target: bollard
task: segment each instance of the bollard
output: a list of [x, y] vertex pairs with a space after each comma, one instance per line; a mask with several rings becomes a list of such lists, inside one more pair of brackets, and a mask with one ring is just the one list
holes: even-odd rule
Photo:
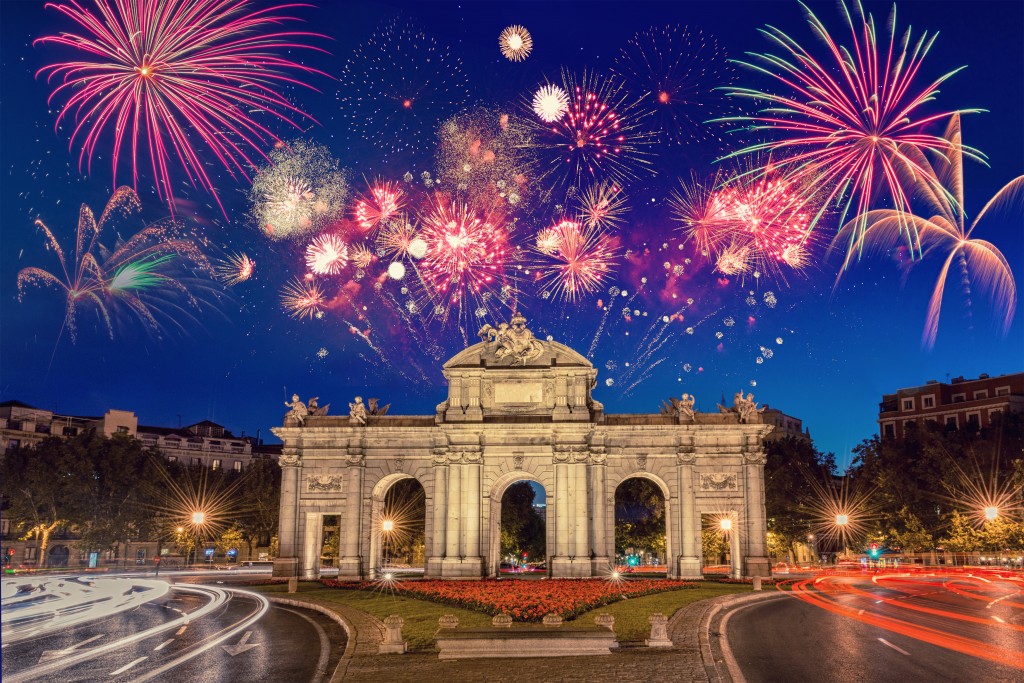
[[614, 632], [615, 617], [609, 613], [600, 613], [595, 618], [595, 625], [602, 627]]
[[386, 631], [384, 640], [381, 644], [378, 651], [379, 654], [404, 654], [407, 650], [407, 646], [406, 642], [402, 640], [402, 628], [404, 624], [404, 619], [398, 615], [391, 615], [383, 620]]
[[670, 647], [674, 644], [668, 636], [667, 629], [668, 618], [661, 613], [654, 613], [649, 616], [648, 620], [651, 626], [651, 637], [644, 642], [649, 647]]
[[754, 591], [762, 591], [762, 579], [759, 575], [752, 578], [753, 588]]
[[438, 621], [439, 629], [454, 629], [458, 627], [459, 621], [455, 615], [449, 614], [444, 614]]
[[297, 591], [298, 577], [291, 577], [288, 581], [288, 593], [296, 593]]
[[502, 614], [495, 615], [492, 619], [492, 627], [503, 628], [510, 628], [512, 625], [512, 619], [510, 615], [502, 613]]

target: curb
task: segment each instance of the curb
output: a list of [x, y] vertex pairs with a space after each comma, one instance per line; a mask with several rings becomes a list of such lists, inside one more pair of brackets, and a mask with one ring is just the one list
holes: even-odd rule
[[355, 653], [358, 634], [355, 625], [340, 614], [328, 608], [315, 603], [292, 599], [265, 595], [269, 602], [315, 611], [324, 615], [336, 622], [345, 630], [347, 638], [346, 647], [330, 679], [330, 683], [338, 683], [344, 680], [349, 665]]
[[[708, 676], [708, 680], [712, 683], [732, 683], [734, 679], [728, 669], [728, 665], [724, 657], [716, 661], [711, 640], [712, 635], [719, 639], [718, 645], [720, 649], [725, 637], [724, 633], [711, 633], [711, 625], [720, 612], [724, 609], [746, 604], [784, 598], [787, 594], [779, 590], [724, 596], [709, 610], [705, 614], [698, 628], [701, 658]], [[721, 666], [725, 665], [724, 671]]]

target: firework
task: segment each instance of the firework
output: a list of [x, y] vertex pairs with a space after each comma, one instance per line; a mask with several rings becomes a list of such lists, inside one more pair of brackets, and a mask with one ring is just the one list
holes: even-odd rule
[[405, 204], [404, 192], [396, 181], [378, 181], [370, 185], [367, 191], [356, 201], [353, 213], [356, 221], [366, 232], [372, 232], [398, 214]]
[[751, 271], [750, 256], [750, 250], [748, 246], [730, 243], [721, 250], [717, 257], [715, 265], [715, 270], [725, 275], [744, 275]]
[[323, 289], [312, 279], [304, 279], [294, 278], [285, 285], [282, 289], [280, 298], [282, 305], [293, 319], [311, 318], [318, 315], [321, 311], [326, 299]]
[[622, 186], [643, 172], [653, 172], [650, 161], [654, 137], [642, 127], [648, 114], [634, 101], [629, 100], [626, 93], [617, 82], [587, 71], [578, 82], [568, 71], [562, 71], [563, 89], [568, 99], [568, 106], [564, 116], [549, 124], [528, 116], [533, 139], [528, 144], [544, 157], [547, 167], [544, 175], [554, 175], [565, 184], [575, 183], [582, 179], [610, 179]]
[[326, 147], [312, 142], [294, 141], [272, 151], [269, 156], [269, 163], [258, 170], [249, 193], [252, 218], [265, 235], [275, 240], [298, 238], [323, 227], [343, 213], [349, 190], [348, 173], [341, 169]]
[[447, 120], [439, 129], [439, 141], [436, 158], [438, 180], [455, 187], [458, 192], [472, 203], [478, 204], [519, 206], [527, 198], [532, 188], [528, 182], [529, 168], [529, 134], [517, 117], [496, 110], [475, 108]]
[[[390, 221], [388, 225], [379, 232], [376, 242], [379, 255], [390, 255], [400, 258], [404, 258], [410, 254], [414, 240], [418, 240], [415, 226], [410, 222], [407, 216], [402, 216], [397, 219]], [[419, 239], [417, 243], [422, 243], [423, 239]]]
[[697, 29], [684, 26], [669, 25], [662, 27], [652, 27], [635, 35], [620, 52], [612, 69], [632, 88], [645, 94], [646, 102], [653, 112], [652, 124], [658, 131], [662, 142], [676, 144], [720, 140], [721, 127], [706, 122], [729, 114], [729, 100], [721, 94], [720, 88], [734, 82], [735, 74], [724, 50], [719, 47], [716, 40]]
[[503, 55], [511, 61], [517, 62], [526, 59], [532, 50], [533, 46], [532, 37], [526, 28], [520, 25], [513, 25], [505, 28], [499, 35], [499, 46]]
[[908, 167], [901, 167], [901, 182], [916, 189], [931, 218], [905, 215], [895, 210], [875, 210], [846, 224], [837, 235], [836, 242], [849, 244], [844, 269], [849, 266], [852, 254], [871, 248], [886, 252], [899, 245], [907, 225], [912, 225], [927, 256], [936, 251], [946, 254], [929, 303], [922, 343], [928, 349], [934, 345], [947, 279], [954, 264], [958, 271], [969, 317], [968, 324], [972, 326], [972, 285], [990, 296], [1000, 311], [1000, 327], [1005, 335], [1013, 319], [1017, 299], [1014, 279], [1009, 263], [997, 247], [990, 242], [972, 237], [973, 230], [989, 211], [1007, 202], [1019, 201], [1024, 190], [1024, 175], [1016, 178], [995, 193], [967, 228], [964, 211], [963, 150], [959, 116], [953, 116], [943, 137], [949, 148], [932, 162], [915, 149], [906, 152], [915, 167], [924, 169], [925, 175], [913, 174]]
[[250, 279], [254, 273], [255, 263], [249, 256], [243, 253], [237, 253], [229, 256], [217, 265], [215, 269], [215, 274], [219, 280], [230, 286], [237, 285]]
[[387, 24], [366, 43], [357, 48], [342, 70], [341, 77], [342, 89], [339, 95], [341, 114], [347, 128], [376, 146], [393, 153], [417, 146], [439, 121], [469, 98], [469, 87], [460, 59], [410, 23], [395, 19]]
[[375, 254], [364, 244], [358, 243], [351, 246], [349, 251], [350, 259], [353, 264], [357, 269], [364, 270], [368, 268], [376, 258]]
[[421, 236], [427, 245], [426, 255], [421, 262], [425, 283], [441, 297], [446, 298], [450, 305], [468, 306], [467, 298], [479, 302], [505, 279], [505, 260], [511, 251], [502, 216], [481, 211], [462, 202], [452, 201], [440, 196], [433, 201], [429, 212], [421, 216]]
[[617, 252], [614, 240], [606, 234], [594, 228], [588, 228], [575, 221], [564, 220], [548, 229], [554, 236], [553, 240], [557, 243], [546, 264], [542, 269], [541, 289], [549, 296], [574, 302], [582, 295], [594, 293], [603, 287], [616, 264]]
[[164, 327], [157, 318], [161, 317], [181, 327], [165, 310], [185, 311], [180, 299], [198, 310], [202, 302], [189, 286], [197, 292], [205, 288], [204, 280], [196, 273], [213, 274], [212, 266], [198, 245], [176, 221], [164, 220], [148, 225], [125, 241], [119, 237], [112, 251], [101, 245], [100, 238], [108, 224], [119, 217], [130, 217], [142, 210], [137, 195], [130, 187], [120, 187], [113, 193], [98, 221], [87, 205], [82, 205], [79, 213], [74, 260], [70, 264], [54, 233], [39, 219], [35, 225], [44, 233], [47, 245], [57, 256], [61, 269], [59, 276], [38, 267], [23, 268], [18, 274], [17, 283], [20, 301], [29, 287], [38, 286], [56, 288], [65, 298], [64, 324], [74, 342], [77, 338], [78, 309], [84, 304], [95, 307], [111, 339], [114, 335], [114, 315], [125, 307], [150, 330], [159, 334]]
[[554, 123], [560, 120], [568, 111], [569, 101], [566, 93], [559, 85], [547, 84], [536, 91], [532, 101], [533, 112], [545, 123]]
[[322, 275], [338, 275], [348, 262], [348, 247], [342, 239], [334, 234], [327, 233], [315, 237], [306, 249], [306, 264], [311, 273]]
[[535, 248], [541, 254], [549, 256], [553, 254], [557, 251], [560, 244], [560, 235], [558, 230], [552, 227], [548, 227], [538, 231], [535, 240]]
[[[304, 83], [297, 77], [320, 72], [274, 53], [312, 48], [297, 41], [322, 36], [306, 32], [279, 30], [280, 26], [298, 20], [282, 13], [293, 4], [254, 9], [249, 2], [227, 3], [220, 0], [96, 0], [92, 11], [77, 2], [48, 5], [79, 25], [81, 34], [67, 32], [38, 39], [37, 43], [61, 45], [76, 50], [82, 59], [49, 65], [38, 72], [59, 83], [49, 101], [64, 99], [56, 127], [73, 118], [71, 145], [81, 140], [80, 167], [87, 159], [89, 168], [100, 144], [113, 135], [111, 158], [115, 185], [122, 155], [130, 153], [133, 181], [138, 184], [141, 150], [148, 150], [157, 194], [173, 207], [171, 169], [179, 165], [191, 182], [212, 193], [220, 205], [206, 162], [214, 158], [234, 177], [247, 177], [247, 170], [262, 154], [263, 143], [277, 138], [252, 115], [259, 114], [302, 128], [289, 117], [314, 121], [275, 89]], [[194, 141], [201, 141], [203, 150], [194, 146]]]
[[[864, 233], [866, 217], [877, 185], [885, 186], [899, 216], [909, 213], [908, 191], [899, 180], [904, 169], [938, 189], [938, 182], [918, 163], [919, 157], [908, 150], [926, 150], [941, 155], [954, 151], [947, 139], [923, 132], [929, 125], [952, 116], [952, 112], [923, 113], [924, 105], [937, 97], [939, 86], [959, 70], [952, 71], [925, 85], [917, 83], [924, 59], [936, 38], [925, 33], [913, 41], [909, 29], [898, 39], [894, 15], [880, 33], [871, 15], [855, 0], [852, 13], [844, 2], [840, 7], [852, 40], [849, 46], [839, 45], [812, 11], [805, 7], [812, 30], [827, 46], [828, 60], [818, 62], [810, 51], [776, 28], [768, 27], [761, 32], [788, 55], [754, 54], [755, 63], [742, 63], [775, 79], [781, 94], [739, 87], [728, 88], [728, 95], [757, 101], [764, 107], [757, 115], [726, 117], [724, 121], [738, 122], [755, 131], [771, 131], [776, 138], [746, 147], [728, 156], [741, 156], [769, 150], [777, 153], [776, 164], [794, 180], [826, 188], [825, 204], [841, 205], [840, 225], [850, 210], [862, 220], [854, 232], [855, 239]], [[907, 220], [902, 226], [904, 240], [915, 254], [921, 251], [915, 224]], [[982, 159], [981, 153], [969, 148], [961, 148], [969, 156]]]
[[625, 195], [616, 184], [609, 182], [593, 184], [578, 200], [577, 213], [584, 225], [588, 228], [608, 229], [617, 226], [623, 222], [623, 215], [628, 208]]

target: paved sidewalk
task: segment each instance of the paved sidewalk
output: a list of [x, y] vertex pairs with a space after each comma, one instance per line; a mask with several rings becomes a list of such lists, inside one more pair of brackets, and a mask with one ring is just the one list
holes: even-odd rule
[[718, 680], [707, 636], [708, 624], [721, 605], [736, 600], [764, 599], [776, 591], [770, 589], [762, 593], [743, 593], [720, 596], [691, 604], [676, 613], [669, 623], [669, 633], [674, 645], [670, 648], [624, 647], [609, 656], [517, 659], [488, 659], [453, 661], [440, 661], [435, 653], [411, 653], [403, 655], [377, 655], [377, 648], [383, 639], [383, 625], [375, 617], [343, 605], [326, 607], [346, 622], [350, 643], [331, 682], [376, 683], [431, 683], [435, 681], [505, 683], [521, 683], [526, 675], [531, 681], [569, 683], [627, 683], [633, 681], [663, 680], [677, 682], [707, 683]]

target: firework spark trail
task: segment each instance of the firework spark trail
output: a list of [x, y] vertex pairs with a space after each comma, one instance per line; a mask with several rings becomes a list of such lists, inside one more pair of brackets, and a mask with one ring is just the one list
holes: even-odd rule
[[355, 203], [353, 212], [355, 220], [364, 231], [371, 235], [393, 218], [399, 215], [406, 203], [405, 195], [398, 182], [378, 180], [372, 183], [368, 183], [367, 191], [359, 197]]
[[[391, 370], [413, 385], [416, 381], [411, 377], [400, 367], [391, 361], [388, 357], [373, 341], [370, 337], [351, 322], [343, 318], [341, 321], [349, 327], [349, 331], [363, 341], [373, 352], [380, 363]], [[426, 380], [426, 376], [421, 372], [421, 381]]]
[[543, 249], [537, 249], [543, 258], [539, 283], [544, 293], [556, 299], [564, 299], [574, 303], [581, 296], [595, 293], [611, 275], [619, 257], [614, 240], [597, 228], [585, 228], [575, 221], [564, 220], [549, 229], [557, 236], [556, 247], [551, 254], [545, 254]]
[[253, 275], [255, 268], [255, 262], [247, 254], [241, 253], [236, 253], [228, 256], [216, 266], [215, 271], [216, 277], [227, 285], [232, 286], [240, 284], [250, 279]]
[[[885, 186], [899, 218], [909, 215], [910, 199], [900, 177], [901, 170], [907, 169], [941, 193], [941, 187], [907, 150], [912, 149], [944, 155], [954, 151], [946, 139], [920, 131], [954, 114], [981, 111], [976, 109], [924, 114], [923, 106], [937, 97], [939, 86], [962, 69], [951, 71], [921, 88], [916, 82], [924, 60], [937, 36], [924, 33], [913, 43], [909, 28], [900, 40], [896, 37], [895, 7], [881, 45], [873, 17], [855, 0], [852, 13], [844, 1], [840, 6], [846, 26], [850, 30], [851, 47], [840, 46], [806, 4], [804, 10], [813, 33], [826, 45], [831, 62], [821, 62], [791, 37], [770, 25], [761, 33], [791, 58], [769, 54], [751, 54], [755, 62], [737, 62], [774, 80], [786, 95], [739, 87], [725, 88], [729, 96], [761, 102], [765, 108], [755, 115], [727, 117], [719, 120], [746, 124], [750, 130], [776, 132], [777, 139], [753, 144], [726, 156], [730, 158], [769, 151], [777, 153], [773, 162], [792, 179], [823, 187], [827, 195], [808, 229], [813, 229], [827, 205], [840, 206], [840, 225], [853, 207], [853, 216], [867, 216], [876, 184]], [[912, 222], [904, 221], [901, 226], [903, 239], [914, 255], [921, 255], [919, 236]], [[863, 222], [850, 235], [849, 249], [854, 249], [867, 226]], [[985, 159], [979, 151], [963, 147], [964, 154], [979, 160]]]
[[50, 96], [50, 102], [65, 98], [55, 127], [74, 115], [70, 146], [80, 139], [79, 169], [86, 160], [89, 173], [98, 147], [111, 131], [114, 138], [111, 160], [115, 186], [122, 154], [130, 150], [133, 182], [137, 187], [141, 152], [148, 151], [157, 194], [173, 209], [172, 166], [181, 166], [191, 184], [209, 191], [227, 218], [204, 160], [208, 156], [191, 143], [196, 138], [233, 177], [245, 177], [266, 142], [278, 138], [252, 116], [255, 112], [302, 129], [291, 117], [316, 123], [314, 119], [290, 103], [276, 88], [296, 85], [313, 88], [287, 72], [327, 75], [274, 53], [295, 50], [321, 50], [296, 41], [326, 36], [309, 32], [276, 30], [282, 25], [299, 20], [280, 12], [298, 5], [279, 5], [254, 10], [249, 3], [218, 0], [95, 0], [94, 12], [77, 3], [48, 5], [80, 26], [82, 35], [68, 32], [36, 39], [35, 43], [59, 45], [78, 51], [81, 60], [47, 65], [37, 73], [61, 80]]

